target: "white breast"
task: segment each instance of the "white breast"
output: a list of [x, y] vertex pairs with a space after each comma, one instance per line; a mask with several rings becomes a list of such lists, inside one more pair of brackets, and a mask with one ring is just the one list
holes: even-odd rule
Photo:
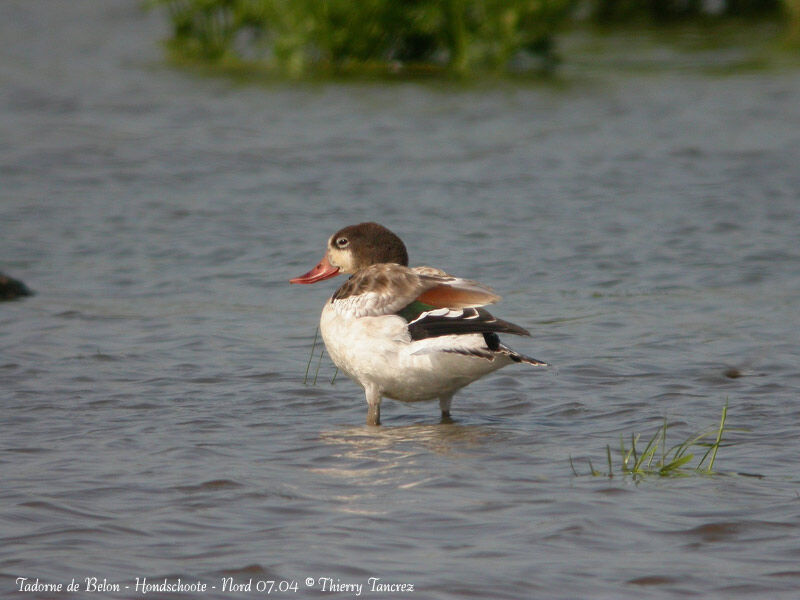
[[405, 401], [427, 400], [451, 394], [458, 389], [510, 362], [506, 357], [498, 356], [493, 360], [444, 351], [447, 347], [463, 347], [473, 344], [483, 346], [483, 338], [480, 334], [464, 336], [448, 336], [416, 341], [410, 339], [405, 319], [396, 315], [385, 315], [370, 317], [357, 317], [338, 310], [329, 301], [321, 313], [320, 327], [329, 355], [339, 368], [363, 387], [368, 383], [377, 385], [384, 396]]

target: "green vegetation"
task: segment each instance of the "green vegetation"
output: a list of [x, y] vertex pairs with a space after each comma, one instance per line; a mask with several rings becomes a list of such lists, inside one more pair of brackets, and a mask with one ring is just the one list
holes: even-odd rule
[[783, 8], [787, 22], [788, 21], [787, 41], [791, 46], [800, 47], [800, 0], [784, 0], [783, 5]]
[[[667, 447], [667, 431], [670, 426], [665, 418], [662, 424], [643, 449], [639, 447], [640, 434], [632, 434], [630, 446], [626, 446], [624, 437], [620, 437], [620, 449], [621, 463], [618, 470], [622, 475], [631, 476], [637, 481], [647, 476], [683, 476], [694, 473], [699, 474], [712, 474], [718, 450], [722, 444], [723, 435], [726, 431], [727, 403], [723, 408], [719, 425], [693, 436], [675, 446]], [[606, 445], [607, 472], [597, 471], [590, 460], [588, 462], [591, 476], [614, 477], [614, 471], [611, 447]], [[705, 452], [694, 467], [689, 464], [694, 458], [694, 454], [690, 452], [693, 448], [704, 448]], [[570, 464], [574, 475], [579, 475], [570, 456]]]
[[785, 4], [791, 4], [783, 0], [722, 0], [718, 2], [709, 2], [702, 0], [596, 0], [589, 3], [593, 19], [599, 22], [608, 23], [645, 20], [659, 24], [669, 23], [690, 19], [701, 19], [708, 20], [723, 17], [752, 17], [779, 16]]
[[537, 55], [546, 65], [551, 58], [552, 36], [571, 11], [575, 0], [363, 0], [356, 2], [348, 0], [150, 0], [149, 5], [165, 6], [172, 23], [171, 50], [178, 58], [217, 63], [260, 62], [283, 74], [298, 76], [310, 72], [334, 73], [371, 72], [445, 72], [464, 75], [474, 70], [500, 70], [506, 68], [512, 58], [521, 53]]
[[710, 23], [733, 19], [765, 18], [785, 22], [787, 39], [800, 45], [800, 0], [723, 0], [711, 3], [699, 0], [361, 0], [354, 2], [347, 0], [145, 0], [148, 7], [161, 7], [171, 20], [172, 34], [168, 44], [173, 59], [183, 63], [212, 66], [234, 72], [265, 72], [279, 76], [300, 77], [310, 75], [446, 75], [464, 77], [477, 73], [550, 72], [556, 64], [555, 41], [560, 30], [577, 25], [628, 26], [662, 26], [669, 23]]

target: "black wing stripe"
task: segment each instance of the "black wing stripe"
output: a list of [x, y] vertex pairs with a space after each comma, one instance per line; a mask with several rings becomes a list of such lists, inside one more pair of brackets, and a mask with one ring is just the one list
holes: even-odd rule
[[[441, 311], [433, 311], [425, 313], [410, 323], [408, 327], [412, 340], [417, 340], [448, 335], [455, 335], [479, 333], [483, 334], [504, 333], [519, 335], [531, 335], [528, 331], [518, 325], [493, 317], [487, 310], [480, 308], [466, 308], [458, 312], [452, 311], [447, 314], [441, 314]], [[494, 338], [485, 336], [487, 340], [487, 346], [491, 347]]]

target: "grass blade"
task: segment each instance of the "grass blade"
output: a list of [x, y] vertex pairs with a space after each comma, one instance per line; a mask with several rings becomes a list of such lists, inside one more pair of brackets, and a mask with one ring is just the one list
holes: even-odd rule
[[310, 367], [313, 357], [316, 346], [317, 341], [319, 332], [319, 326], [317, 326], [312, 344], [312, 346], [307, 365], [303, 382], [304, 386], [307, 384]]
[[579, 476], [579, 475], [576, 469], [575, 468], [571, 454], [569, 457], [569, 462], [571, 469], [573, 473], [576, 477]]
[[[644, 477], [650, 475], [666, 476], [687, 475], [692, 472], [683, 468], [694, 459], [695, 453], [691, 451], [697, 447], [705, 449], [705, 453], [693, 469], [694, 473], [713, 474], [713, 468], [719, 448], [723, 445], [724, 432], [732, 430], [726, 426], [728, 404], [726, 400], [717, 430], [710, 428], [692, 436], [680, 443], [668, 447], [666, 439], [668, 429], [675, 424], [669, 424], [666, 417], [643, 449], [636, 447], [641, 438], [640, 434], [631, 433], [631, 446], [626, 448], [625, 435], [620, 435], [619, 451], [622, 458], [620, 470], [624, 475], [630, 475], [637, 483]], [[606, 445], [606, 459], [609, 472], [603, 473], [595, 469], [591, 460], [587, 459], [592, 476], [605, 475], [609, 478], [613, 477], [613, 463], [610, 445]], [[570, 466], [574, 475], [579, 475], [570, 456]], [[655, 457], [661, 447], [660, 457]], [[714, 442], [708, 441], [713, 436]], [[728, 441], [725, 446], [732, 445]]]
[[321, 364], [322, 357], [324, 353], [324, 348], [321, 348], [316, 368], [313, 383], [312, 385], [316, 385], [319, 372]]
[[[726, 403], [723, 408], [720, 423], [715, 442], [712, 446], [711, 451], [712, 451], [710, 461], [706, 470], [707, 474], [712, 472], [717, 453], [722, 437], [727, 414], [728, 405], [726, 400]], [[698, 468], [699, 468], [703, 461], [702, 460]], [[705, 461], [705, 455], [703, 459]]]
[[693, 454], [687, 454], [680, 457], [661, 467], [658, 471], [660, 475], [668, 474], [678, 469], [682, 466], [693, 459]]

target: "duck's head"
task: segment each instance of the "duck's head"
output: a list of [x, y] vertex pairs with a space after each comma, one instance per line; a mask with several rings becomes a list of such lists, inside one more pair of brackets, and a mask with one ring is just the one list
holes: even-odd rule
[[305, 274], [290, 280], [291, 283], [311, 284], [333, 277], [341, 273], [352, 274], [373, 264], [386, 263], [396, 263], [404, 266], [408, 266], [408, 255], [404, 244], [400, 238], [388, 229], [376, 223], [368, 222], [343, 228], [330, 237], [325, 254], [319, 264]]

